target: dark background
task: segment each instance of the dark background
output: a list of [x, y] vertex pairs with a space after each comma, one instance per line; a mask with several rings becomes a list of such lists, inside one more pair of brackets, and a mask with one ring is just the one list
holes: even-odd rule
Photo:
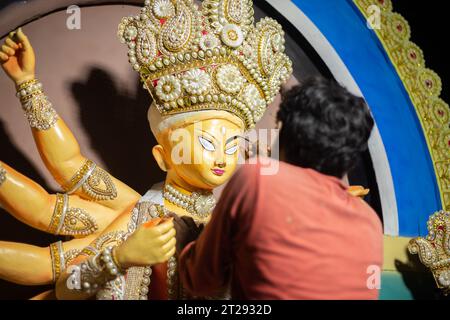
[[427, 67], [438, 73], [442, 80], [443, 86], [443, 91], [441, 96], [448, 104], [449, 98], [448, 84], [450, 83], [449, 72], [449, 51], [447, 43], [448, 42], [449, 20], [449, 15], [448, 2], [435, 0], [424, 1], [408, 0], [393, 0], [394, 10], [402, 15], [409, 22], [412, 32], [411, 40], [419, 46], [424, 52]]

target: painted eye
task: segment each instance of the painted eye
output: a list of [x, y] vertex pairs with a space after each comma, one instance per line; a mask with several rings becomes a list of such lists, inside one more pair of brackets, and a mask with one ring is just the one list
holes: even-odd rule
[[199, 141], [203, 148], [208, 151], [215, 151], [215, 148], [212, 142], [204, 138], [199, 136]]
[[238, 145], [235, 145], [231, 147], [227, 149], [226, 149], [225, 153], [228, 155], [233, 155], [238, 149]]

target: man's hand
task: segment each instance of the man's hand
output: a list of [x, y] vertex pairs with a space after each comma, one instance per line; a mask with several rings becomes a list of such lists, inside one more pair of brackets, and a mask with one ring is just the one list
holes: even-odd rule
[[116, 255], [121, 268], [125, 269], [134, 266], [146, 266], [153, 265], [165, 262], [176, 253], [176, 232], [174, 227], [173, 218], [167, 219], [160, 219], [158, 218], [140, 226], [127, 240], [116, 248]]
[[176, 239], [177, 237], [176, 245], [177, 253], [180, 253], [189, 242], [195, 241], [203, 230], [204, 225], [197, 226], [192, 218], [186, 216], [180, 217], [173, 213], [168, 215], [174, 218], [174, 224], [176, 231]]
[[6, 74], [14, 81], [17, 86], [24, 82], [34, 79], [35, 75], [35, 56], [34, 51], [27, 37], [19, 27], [18, 32], [11, 32], [6, 38], [5, 43], [1, 46], [0, 55], [0, 63]]

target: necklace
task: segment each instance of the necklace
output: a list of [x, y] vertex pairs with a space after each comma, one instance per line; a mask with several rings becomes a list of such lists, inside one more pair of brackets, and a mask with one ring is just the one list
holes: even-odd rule
[[166, 184], [164, 188], [163, 197], [171, 203], [185, 210], [192, 215], [197, 216], [203, 219], [208, 217], [212, 212], [216, 204], [216, 201], [212, 193], [213, 192], [194, 192], [190, 195], [185, 195], [169, 184]]

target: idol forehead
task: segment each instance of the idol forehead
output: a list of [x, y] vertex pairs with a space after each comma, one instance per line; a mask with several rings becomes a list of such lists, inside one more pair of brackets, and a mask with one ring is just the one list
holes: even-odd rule
[[[193, 139], [198, 136], [218, 142], [222, 141], [227, 144], [240, 137], [243, 137], [243, 128], [238, 126], [237, 122], [232, 122], [227, 118], [207, 118], [194, 122], [184, 123], [184, 125], [180, 125], [169, 128], [160, 134], [172, 139], [175, 135], [177, 137], [181, 136], [186, 137], [188, 136]], [[185, 131], [185, 134], [180, 132]]]
[[227, 121], [235, 125], [242, 134], [245, 130], [245, 126], [243, 121], [237, 116], [226, 111], [220, 110], [207, 110], [188, 112], [166, 116], [161, 116], [153, 102], [148, 111], [148, 119], [152, 133], [157, 140], [164, 134], [177, 129], [186, 127], [190, 125], [199, 123], [210, 120], [220, 120]]

